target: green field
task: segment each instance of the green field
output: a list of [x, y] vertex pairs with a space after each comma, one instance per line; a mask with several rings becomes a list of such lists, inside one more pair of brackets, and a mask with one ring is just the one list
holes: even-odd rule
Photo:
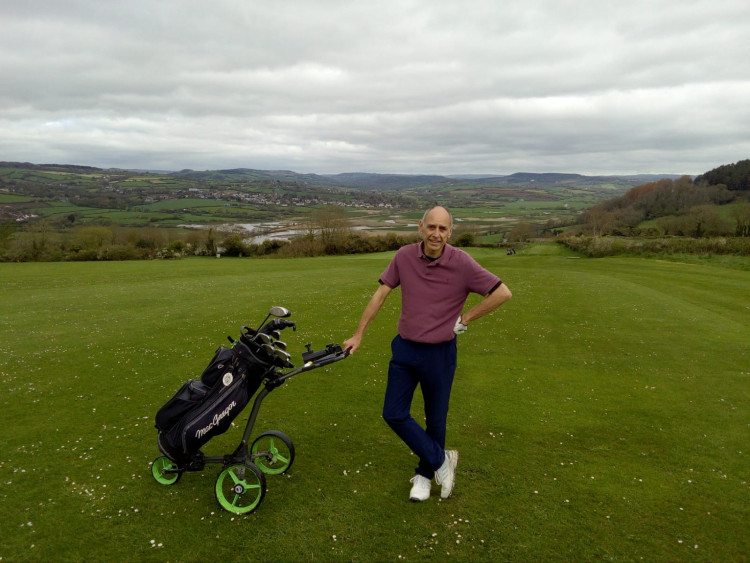
[[[459, 341], [459, 364], [449, 418], [448, 445], [461, 451], [454, 497], [413, 504], [407, 500], [415, 459], [379, 418], [387, 364], [399, 306], [395, 292], [371, 326], [361, 349], [348, 360], [296, 377], [267, 397], [256, 430], [281, 429], [293, 438], [298, 455], [288, 475], [268, 477], [268, 493], [257, 511], [242, 517], [220, 510], [213, 493], [219, 466], [184, 475], [174, 487], [156, 484], [149, 463], [158, 456], [153, 415], [186, 379], [198, 377], [216, 348], [243, 325], [259, 323], [272, 303], [291, 308], [298, 331], [283, 334], [295, 359], [310, 341], [314, 348], [349, 337], [391, 254], [287, 260], [193, 258], [174, 261], [0, 264], [0, 373], [5, 391], [0, 403], [5, 419], [0, 445], [1, 561], [574, 561], [746, 561], [750, 552], [750, 356], [750, 270], [632, 258], [582, 259], [558, 246], [540, 244], [508, 257], [504, 250], [474, 249], [472, 255], [507, 282], [515, 297], [493, 316], [476, 321]], [[209, 454], [232, 452], [241, 434], [242, 417], [232, 429], [203, 448]]]
[[[614, 180], [592, 177], [528, 180], [520, 183], [514, 180], [504, 187], [491, 178], [481, 182], [458, 182], [447, 179], [422, 185], [406, 181], [397, 189], [385, 189], [371, 178], [371, 184], [342, 186], [333, 181], [304, 175], [246, 170], [175, 174], [146, 173], [75, 166], [8, 163], [0, 168], [0, 221], [20, 219], [22, 228], [39, 217], [51, 222], [43, 228], [64, 231], [72, 225], [107, 225], [115, 223], [128, 227], [155, 226], [172, 229], [182, 224], [254, 223], [279, 220], [289, 223], [309, 220], [313, 211], [327, 204], [342, 204], [353, 225], [378, 218], [384, 221], [407, 215], [420, 218], [425, 207], [439, 200], [465, 221], [460, 226], [479, 235], [488, 235], [484, 243], [506, 234], [520, 221], [532, 223], [540, 230], [575, 223], [580, 211], [625, 192], [637, 182], [633, 179], [623, 178]], [[387, 230], [399, 231], [398, 225], [388, 225]]]

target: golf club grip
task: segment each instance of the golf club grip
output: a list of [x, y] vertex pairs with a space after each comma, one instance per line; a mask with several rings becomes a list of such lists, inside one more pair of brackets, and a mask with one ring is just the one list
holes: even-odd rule
[[261, 328], [260, 331], [267, 334], [275, 330], [282, 330], [291, 327], [296, 329], [296, 326], [294, 322], [283, 319], [273, 319]]

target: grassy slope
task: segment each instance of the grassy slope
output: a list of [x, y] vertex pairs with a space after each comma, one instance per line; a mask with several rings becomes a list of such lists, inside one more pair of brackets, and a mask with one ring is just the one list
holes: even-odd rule
[[[460, 361], [449, 420], [449, 442], [461, 450], [458, 483], [452, 500], [410, 504], [406, 499], [414, 459], [379, 420], [388, 351], [398, 312], [398, 295], [393, 295], [371, 327], [363, 348], [347, 361], [300, 376], [272, 394], [262, 409], [257, 431], [278, 427], [293, 436], [298, 456], [289, 476], [268, 477], [269, 492], [258, 512], [239, 518], [219, 510], [212, 493], [218, 466], [184, 476], [175, 487], [160, 487], [150, 476], [148, 464], [157, 454], [152, 415], [186, 378], [197, 377], [215, 349], [241, 325], [258, 323], [271, 303], [290, 307], [299, 330], [284, 334], [296, 358], [307, 341], [317, 347], [349, 336], [390, 254], [295, 260], [194, 259], [171, 262], [0, 264], [0, 374], [6, 391], [0, 403], [7, 422], [0, 441], [0, 501], [4, 506], [2, 560], [255, 560], [263, 553], [275, 560], [597, 560], [742, 560], [749, 553], [747, 432], [750, 319], [747, 271], [635, 259], [578, 260], [556, 247], [532, 247], [512, 257], [491, 249], [472, 251], [481, 262], [505, 279], [515, 296], [498, 315], [475, 322], [460, 342]], [[207, 445], [207, 453], [231, 452], [241, 433], [238, 427]]]

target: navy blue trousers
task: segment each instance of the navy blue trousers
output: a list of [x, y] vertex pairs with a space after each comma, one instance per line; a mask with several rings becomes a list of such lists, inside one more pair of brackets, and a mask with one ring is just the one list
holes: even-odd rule
[[[419, 458], [419, 464], [415, 472], [429, 479], [433, 478], [435, 470], [443, 464], [445, 456], [446, 424], [450, 395], [457, 362], [457, 352], [456, 339], [438, 344], [428, 344], [409, 341], [397, 336], [391, 342], [392, 356], [389, 366], [388, 379], [383, 410], [383, 418], [391, 428]], [[411, 407], [415, 390], [419, 384], [424, 401], [425, 429], [411, 416]]]

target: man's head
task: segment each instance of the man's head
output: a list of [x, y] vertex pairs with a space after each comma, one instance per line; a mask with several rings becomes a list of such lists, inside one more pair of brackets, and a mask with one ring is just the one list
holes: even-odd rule
[[426, 211], [422, 220], [419, 221], [419, 232], [423, 239], [423, 250], [426, 255], [432, 258], [437, 258], [441, 256], [445, 245], [451, 235], [453, 226], [451, 213], [442, 206], [434, 206]]

